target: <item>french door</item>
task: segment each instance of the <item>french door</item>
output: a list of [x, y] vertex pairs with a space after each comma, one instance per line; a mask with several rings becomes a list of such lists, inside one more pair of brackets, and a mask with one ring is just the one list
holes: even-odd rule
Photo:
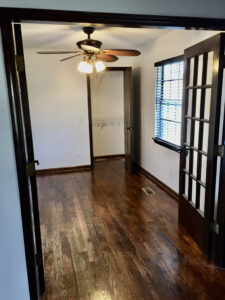
[[221, 96], [224, 60], [224, 34], [218, 34], [189, 48], [184, 50], [184, 78], [182, 124], [182, 133], [181, 142], [183, 146], [183, 151], [180, 157], [180, 183], [179, 220], [190, 233], [207, 257], [211, 256], [213, 236], [218, 234], [219, 229], [214, 217], [216, 185], [217, 163], [217, 159], [218, 155], [222, 155], [221, 148], [218, 144], [221, 108]]
[[21, 205], [21, 212], [22, 216], [26, 258], [30, 293], [30, 298], [35, 300], [40, 299], [40, 295], [44, 290], [45, 286], [41, 239], [39, 215], [35, 169], [35, 161], [34, 157], [32, 136], [28, 97], [23, 50], [21, 27], [20, 24], [13, 24], [6, 22], [1, 28], [6, 71], [9, 97], [12, 121], [13, 131], [17, 168]]

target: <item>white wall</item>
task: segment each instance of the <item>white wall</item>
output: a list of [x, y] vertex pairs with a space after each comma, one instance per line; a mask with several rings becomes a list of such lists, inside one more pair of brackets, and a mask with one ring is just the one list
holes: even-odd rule
[[205, 31], [190, 31], [174, 30], [173, 32], [167, 33], [153, 43], [145, 46], [142, 50], [142, 54], [136, 64], [141, 69], [141, 122], [140, 155], [141, 159], [140, 164], [144, 168], [175, 191], [178, 192], [179, 178], [179, 154], [173, 151], [155, 143], [152, 139], [154, 137], [155, 87], [155, 70], [154, 63], [162, 60], [183, 54], [185, 48], [216, 34], [215, 32]]
[[32, 128], [35, 158], [39, 160], [40, 164], [36, 169], [42, 169], [66, 167], [74, 166], [89, 165], [90, 161], [89, 128], [88, 117], [87, 94], [87, 86], [86, 75], [77, 71], [75, 61], [70, 60], [63, 62], [58, 61], [62, 58], [60, 55], [43, 55], [37, 54], [37, 49], [25, 49], [25, 61], [28, 89], [30, 108]]
[[57, 0], [9, 0], [1, 0], [0, 6], [11, 7], [38, 8], [52, 9], [71, 10], [83, 11], [100, 12], [130, 13], [137, 14], [166, 15], [177, 16], [181, 16], [219, 18], [224, 18], [225, 5], [225, 1], [221, 0], [200, 0], [196, 1], [178, 0], [169, 0], [144, 0], [140, 1], [136, 0], [83, 0], [84, 1], [76, 0], [63, 0], [65, 1]]
[[1, 88], [0, 99], [0, 138], [1, 142], [0, 151], [0, 241], [1, 239], [0, 248], [0, 299], [15, 300], [29, 300], [29, 295], [26, 265], [24, 247], [23, 235], [21, 219], [20, 203], [17, 179], [15, 158], [14, 151], [12, 133], [12, 129], [10, 120], [9, 104], [6, 83], [6, 79], [4, 75], [4, 66], [2, 54], [2, 48], [0, 42], [0, 84]]
[[101, 73], [92, 75], [91, 78], [91, 92], [93, 132], [93, 152], [94, 156], [99, 156], [120, 154], [124, 154], [124, 100], [123, 71], [106, 71]]

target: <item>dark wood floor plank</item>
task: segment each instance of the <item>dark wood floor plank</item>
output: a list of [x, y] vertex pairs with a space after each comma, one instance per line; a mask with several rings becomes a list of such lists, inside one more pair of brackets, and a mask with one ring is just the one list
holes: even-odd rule
[[[96, 161], [94, 171], [87, 171], [37, 177], [44, 259], [46, 283], [46, 290], [42, 300], [110, 300], [149, 300], [153, 299], [174, 300], [187, 299], [196, 300], [225, 299], [225, 271], [218, 268], [204, 258], [203, 254], [187, 232], [178, 222], [178, 203], [142, 174], [131, 175], [125, 171], [123, 160], [119, 159]], [[151, 188], [156, 194], [146, 196], [141, 189], [147, 186]]]

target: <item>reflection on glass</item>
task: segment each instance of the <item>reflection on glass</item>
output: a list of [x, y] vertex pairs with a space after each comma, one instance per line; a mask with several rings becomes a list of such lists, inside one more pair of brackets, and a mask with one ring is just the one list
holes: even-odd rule
[[204, 183], [206, 183], [206, 178], [207, 162], [207, 157], [203, 155], [201, 157], [201, 181]]
[[186, 173], [185, 176], [185, 196], [188, 197], [188, 191], [189, 181], [189, 177]]
[[200, 207], [199, 208], [202, 213], [204, 213], [205, 203], [205, 188], [201, 186], [200, 189]]
[[187, 115], [190, 116], [192, 115], [192, 102], [193, 94], [193, 90], [190, 89], [188, 92], [188, 108]]
[[193, 151], [193, 169], [192, 173], [196, 178], [197, 176], [197, 161], [198, 155], [197, 151]]
[[192, 197], [191, 201], [194, 205], [196, 202], [196, 182], [193, 178], [192, 181]]
[[208, 151], [208, 143], [209, 129], [209, 125], [208, 123], [204, 123], [203, 130], [203, 139], [202, 150], [206, 152]]
[[193, 82], [194, 70], [194, 58], [191, 58], [190, 61], [190, 73], [189, 86], [193, 86]]
[[197, 90], [196, 99], [196, 106], [195, 117], [201, 118], [200, 117], [200, 112], [201, 98], [201, 90], [199, 89]]
[[198, 63], [198, 72], [197, 81], [197, 85], [201, 85], [202, 84], [202, 80], [203, 64], [203, 54], [199, 56]]
[[211, 96], [211, 88], [207, 88], [205, 94], [205, 104], [204, 119], [205, 119], [209, 120], [210, 116], [210, 112]]
[[190, 145], [190, 141], [191, 127], [191, 120], [190, 119], [186, 119], [186, 125], [187, 123], [186, 132], [186, 142], [189, 146]]
[[186, 151], [186, 157], [185, 168], [189, 173], [189, 165], [190, 155], [190, 151]]
[[194, 147], [198, 148], [199, 134], [199, 121], [195, 121], [194, 136]]
[[207, 71], [206, 82], [206, 84], [212, 84], [212, 80], [213, 68], [213, 56], [214, 52], [212, 51], [208, 53]]

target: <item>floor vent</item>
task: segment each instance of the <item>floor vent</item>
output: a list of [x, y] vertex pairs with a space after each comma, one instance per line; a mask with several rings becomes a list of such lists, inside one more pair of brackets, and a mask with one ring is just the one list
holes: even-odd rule
[[143, 192], [147, 195], [155, 194], [153, 190], [149, 187], [144, 187], [146, 188], [142, 188]]

